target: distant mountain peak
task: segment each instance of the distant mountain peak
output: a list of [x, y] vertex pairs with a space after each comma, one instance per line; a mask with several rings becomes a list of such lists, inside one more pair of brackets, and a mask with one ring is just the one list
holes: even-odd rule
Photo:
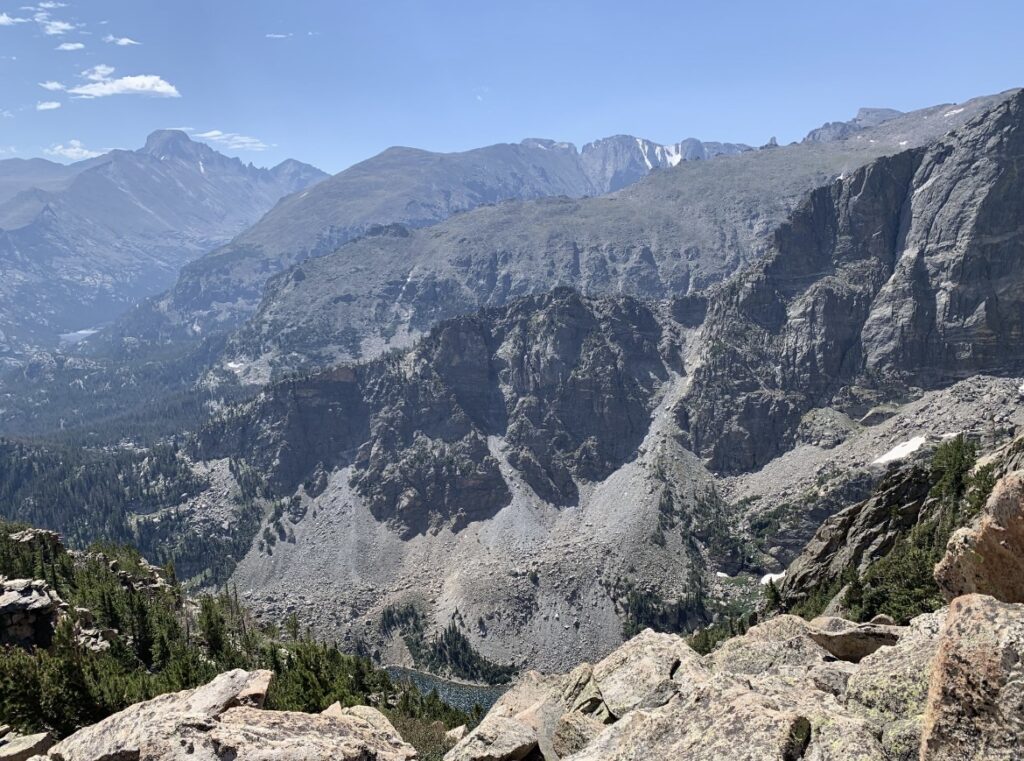
[[820, 127], [813, 130], [805, 137], [804, 142], [830, 142], [843, 139], [859, 131], [880, 125], [892, 119], [902, 116], [903, 112], [891, 108], [861, 107], [853, 119], [843, 122], [828, 122]]
[[208, 146], [191, 140], [187, 133], [181, 130], [169, 129], [163, 129], [152, 132], [148, 137], [145, 145], [140, 152], [152, 155], [158, 158], [191, 158], [197, 154], [212, 151]]

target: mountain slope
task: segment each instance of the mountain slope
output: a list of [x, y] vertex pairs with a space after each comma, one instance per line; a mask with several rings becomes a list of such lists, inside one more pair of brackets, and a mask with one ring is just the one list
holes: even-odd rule
[[136, 302], [168, 285], [182, 264], [227, 240], [256, 220], [282, 196], [303, 188], [325, 176], [317, 169], [290, 161], [266, 171], [224, 156], [203, 144], [193, 142], [182, 132], [167, 130], [153, 133], [139, 151], [115, 151], [98, 158], [60, 169], [49, 167], [20, 173], [16, 183], [36, 183], [0, 203], [0, 258], [6, 275], [0, 289], [0, 352], [13, 355], [33, 346], [55, 347], [60, 334], [93, 327], [115, 317]]
[[428, 229], [383, 228], [271, 280], [256, 316], [233, 341], [228, 352], [229, 367], [254, 380], [266, 379], [275, 371], [372, 355], [389, 346], [403, 346], [441, 319], [563, 284], [588, 294], [623, 293], [646, 298], [670, 298], [705, 289], [771, 249], [773, 232], [809, 190], [878, 157], [930, 142], [1008, 96], [1002, 95], [972, 100], [957, 107], [941, 106], [893, 118], [844, 140], [807, 143], [717, 158], [713, 161], [686, 161], [609, 196], [578, 200], [556, 199], [500, 204], [463, 214]]
[[256, 309], [267, 278], [295, 263], [329, 253], [345, 243], [380, 226], [399, 223], [411, 228], [429, 226], [457, 213], [511, 199], [532, 199], [553, 196], [580, 197], [604, 193], [633, 182], [653, 170], [683, 161], [748, 150], [747, 146], [689, 141], [665, 147], [646, 140], [621, 136], [588, 144], [579, 152], [572, 144], [532, 138], [517, 144], [500, 144], [458, 153], [436, 153], [397, 146], [343, 171], [309, 191], [287, 198], [257, 224], [226, 246], [186, 266], [172, 289], [124, 320], [110, 336], [157, 341], [172, 335], [191, 337], [236, 326]]
[[680, 414], [692, 446], [716, 471], [756, 470], [791, 445], [802, 418], [811, 408], [832, 406], [857, 418], [865, 412], [862, 387], [877, 389], [896, 399], [913, 387], [935, 388], [978, 373], [1013, 374], [1024, 371], [1024, 227], [1024, 93], [1018, 93], [932, 146], [886, 158], [814, 192], [805, 205], [776, 233], [775, 252], [716, 293], [710, 302], [699, 366]]

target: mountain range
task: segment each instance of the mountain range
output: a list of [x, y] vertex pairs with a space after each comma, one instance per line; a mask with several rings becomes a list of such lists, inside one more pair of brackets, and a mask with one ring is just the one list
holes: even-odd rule
[[329, 253], [355, 238], [376, 232], [383, 226], [399, 224], [411, 229], [429, 226], [461, 212], [506, 201], [559, 197], [578, 198], [602, 194], [627, 186], [653, 171], [688, 162], [751, 151], [748, 146], [688, 140], [667, 146], [628, 136], [617, 136], [587, 144], [580, 150], [569, 143], [535, 139], [446, 154], [396, 146], [341, 172], [315, 187], [285, 199], [259, 222], [225, 246], [185, 266], [173, 288], [121, 319], [104, 339], [118, 347], [195, 338], [238, 327], [258, 306], [266, 280], [295, 263]]
[[[232, 577], [272, 619], [291, 598], [287, 587], [317, 585], [317, 603], [302, 610], [321, 631], [354, 636], [390, 606], [413, 605], [438, 626], [459, 614], [473, 645], [493, 660], [555, 668], [605, 650], [622, 636], [621, 620], [640, 589], [657, 609], [670, 599], [683, 626], [707, 621], [735, 579], [783, 571], [824, 519], [838, 508], [869, 496], [891, 463], [915, 459], [946, 437], [966, 432], [994, 445], [1024, 420], [1016, 400], [1024, 363], [1020, 348], [1024, 272], [1019, 229], [1024, 132], [1024, 93], [1010, 93], [928, 145], [878, 158], [814, 190], [775, 228], [766, 253], [708, 292], [703, 310], [684, 297], [652, 302], [625, 296], [585, 297], [565, 288], [441, 322], [410, 348], [370, 362], [293, 376], [267, 387], [253, 400], [215, 414], [198, 434], [195, 456], [209, 464], [242, 458], [288, 506], [267, 522]], [[322, 615], [325, 597], [344, 607], [342, 617]], [[402, 660], [401, 642], [381, 641], [391, 658]]]
[[[416, 666], [416, 654], [380, 621], [414, 615], [429, 632], [456, 625], [472, 648], [493, 663], [561, 670], [608, 652], [639, 626], [691, 630], [736, 613], [798, 558], [805, 569], [822, 522], [852, 505], [882, 503], [884, 516], [921, 495], [915, 484], [895, 490], [892, 472], [921, 465], [939, 446], [961, 435], [994, 450], [1024, 424], [1021, 394], [1024, 273], [1019, 221], [1023, 218], [1024, 93], [1012, 92], [859, 124], [847, 134], [669, 167], [603, 197], [512, 200], [459, 213], [429, 226], [395, 222], [372, 227], [330, 252], [309, 256], [270, 280], [258, 312], [226, 343], [206, 341], [199, 365], [170, 364], [202, 404], [203, 423], [178, 435], [159, 472], [134, 449], [108, 464], [152, 485], [142, 505], [114, 500], [103, 521], [69, 501], [52, 524], [81, 538], [108, 524], [197, 581], [226, 578], [267, 622], [297, 611], [319, 635], [375, 651], [382, 661]], [[35, 384], [71, 394], [76, 409], [113, 378], [96, 359], [34, 369]], [[38, 499], [23, 497], [4, 506], [12, 516], [48, 522]], [[281, 203], [289, 208], [336, 184], [338, 176]], [[240, 401], [226, 391], [269, 379]], [[152, 387], [122, 369], [117, 382]], [[809, 596], [806, 570], [791, 595]]]
[[136, 151], [119, 150], [67, 166], [41, 160], [0, 162], [0, 260], [5, 275], [0, 286], [0, 354], [11, 357], [35, 348], [52, 349], [65, 337], [101, 326], [143, 299], [167, 287], [185, 263], [222, 244], [252, 224], [282, 197], [304, 189], [327, 175], [312, 167], [290, 159], [271, 169], [260, 169], [223, 155], [177, 130], [161, 130], [150, 135], [144, 147]]

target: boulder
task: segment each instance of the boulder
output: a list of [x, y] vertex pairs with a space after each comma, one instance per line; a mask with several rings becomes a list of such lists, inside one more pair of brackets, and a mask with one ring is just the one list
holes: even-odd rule
[[445, 732], [445, 740], [449, 743], [455, 744], [462, 740], [466, 735], [468, 731], [466, 725], [462, 724]]
[[836, 658], [856, 663], [880, 648], [895, 645], [905, 627], [868, 623], [858, 624], [836, 617], [823, 617], [813, 620], [809, 629], [809, 637]]
[[1024, 471], [1016, 471], [1005, 476], [997, 483], [982, 513], [971, 526], [957, 530], [950, 538], [945, 555], [935, 569], [935, 578], [945, 598], [949, 600], [961, 595], [975, 593], [989, 595], [1005, 602], [1024, 603]]
[[48, 733], [44, 732], [39, 734], [27, 735], [6, 734], [0, 740], [0, 761], [25, 761], [32, 757], [46, 752], [55, 742], [54, 738]]
[[846, 705], [853, 711], [876, 721], [883, 731], [882, 740], [883, 749], [894, 759], [916, 759], [921, 733], [921, 719], [927, 697], [931, 664], [938, 645], [940, 628], [946, 614], [945, 610], [914, 617], [894, 646], [881, 648], [863, 658], [850, 676], [845, 693]]
[[923, 722], [921, 757], [933, 761], [995, 761], [1019, 759], [1024, 733], [1024, 605], [1000, 602], [992, 597], [974, 594], [958, 597], [951, 603], [939, 636], [939, 643], [933, 663]]
[[519, 761], [541, 758], [536, 733], [520, 722], [512, 718], [489, 714], [479, 725], [444, 756], [444, 761]]
[[200, 688], [164, 695], [130, 707], [94, 725], [79, 730], [50, 749], [47, 757], [55, 761], [107, 761], [111, 759], [217, 761], [227, 758], [252, 759], [352, 760], [372, 758], [378, 761], [407, 761], [416, 757], [416, 752], [390, 727], [356, 714], [340, 715], [260, 710], [270, 681], [270, 672], [236, 670], [224, 673]]
[[707, 684], [696, 687], [686, 696], [680, 696], [655, 709], [633, 711], [598, 735], [580, 752], [572, 756], [572, 761], [649, 761], [653, 759], [688, 759], [743, 761], [762, 761], [766, 759], [796, 759], [802, 757], [811, 739], [811, 726], [809, 720], [795, 712], [779, 708], [774, 702], [743, 687], [730, 678], [720, 675]]
[[606, 728], [605, 724], [591, 716], [574, 711], [562, 715], [559, 720], [552, 739], [553, 750], [559, 759], [582, 750]]
[[806, 673], [810, 668], [826, 662], [830, 654], [812, 639], [808, 623], [799, 617], [787, 614], [774, 617], [749, 629], [744, 635], [727, 640], [704, 658], [704, 664], [711, 670], [739, 675]]
[[323, 711], [321, 715], [340, 717], [355, 717], [365, 722], [371, 727], [381, 732], [397, 735], [397, 731], [386, 716], [378, 710], [370, 706], [360, 705], [343, 708], [337, 701]]
[[621, 646], [593, 667], [592, 677], [612, 717], [621, 717], [637, 706], [650, 694], [660, 689], [664, 690], [667, 683], [673, 683], [673, 690], [679, 685], [687, 686], [705, 670], [700, 664], [701, 657], [680, 637], [647, 629]]

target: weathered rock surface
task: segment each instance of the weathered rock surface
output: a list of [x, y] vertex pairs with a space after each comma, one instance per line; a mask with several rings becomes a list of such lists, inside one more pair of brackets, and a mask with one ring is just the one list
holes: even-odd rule
[[822, 617], [812, 621], [809, 633], [812, 639], [836, 658], [856, 663], [880, 648], [895, 645], [904, 631], [903, 627], [882, 624], [866, 623], [857, 624], [834, 617]]
[[1005, 602], [1024, 603], [1024, 471], [1017, 471], [1003, 477], [996, 485], [982, 513], [971, 526], [959, 529], [950, 538], [945, 555], [935, 570], [935, 578], [947, 601], [964, 594], [980, 593]]
[[972, 594], [956, 598], [950, 605], [940, 636], [940, 643], [933, 662], [924, 720], [921, 754], [927, 761], [1006, 761], [1019, 758], [1024, 734], [1024, 605], [1000, 602], [988, 596]]
[[234, 670], [220, 675], [204, 687], [166, 695], [135, 705], [75, 733], [49, 749], [46, 757], [55, 761], [108, 761], [112, 759], [221, 761], [226, 758], [311, 760], [324, 759], [403, 761], [416, 758], [415, 750], [404, 742], [387, 720], [375, 710], [357, 711], [353, 709], [321, 714], [261, 710], [271, 672]]
[[55, 742], [53, 737], [48, 733], [41, 733], [29, 735], [19, 735], [7, 732], [0, 732], [0, 761], [26, 761], [34, 756], [46, 752]]

